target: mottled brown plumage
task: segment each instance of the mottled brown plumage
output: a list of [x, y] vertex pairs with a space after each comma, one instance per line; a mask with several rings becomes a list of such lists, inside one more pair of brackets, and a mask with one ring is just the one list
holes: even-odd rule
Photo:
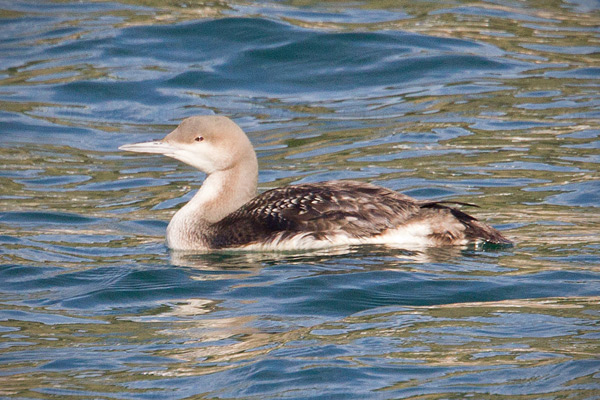
[[283, 242], [297, 235], [302, 235], [318, 241], [326, 241], [328, 237], [345, 236], [359, 241], [363, 238], [382, 236], [402, 225], [427, 221], [439, 221], [439, 227], [429, 235], [433, 244], [444, 245], [454, 244], [465, 239], [469, 241], [483, 240], [494, 243], [511, 243], [496, 230], [461, 211], [443, 204], [429, 201], [421, 202], [388, 189], [366, 183], [351, 181], [331, 181], [319, 183], [296, 185], [273, 189], [256, 197], [237, 210], [214, 225], [209, 235], [211, 247], [217, 248], [252, 245], [258, 243]]

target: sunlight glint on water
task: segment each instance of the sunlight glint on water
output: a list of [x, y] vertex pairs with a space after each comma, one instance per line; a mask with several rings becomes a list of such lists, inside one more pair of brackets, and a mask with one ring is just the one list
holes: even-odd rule
[[[595, 398], [598, 394], [600, 227], [598, 52], [599, 9], [594, 2], [515, 3], [397, 2], [391, 7], [373, 0], [341, 6], [336, 2], [168, 3], [132, 1], [117, 3], [78, 2], [6, 3], [0, 10], [0, 398], [44, 398], [344, 398]], [[502, 230], [518, 244], [508, 249], [434, 248], [422, 251], [366, 247], [280, 254], [243, 253], [173, 254], [164, 245], [164, 230], [174, 211], [189, 199], [204, 177], [172, 159], [118, 152], [118, 145], [163, 137], [185, 116], [217, 113], [230, 116], [245, 129], [257, 149], [261, 169], [260, 190], [293, 183], [349, 178], [371, 182], [420, 198], [478, 203], [475, 215]]]

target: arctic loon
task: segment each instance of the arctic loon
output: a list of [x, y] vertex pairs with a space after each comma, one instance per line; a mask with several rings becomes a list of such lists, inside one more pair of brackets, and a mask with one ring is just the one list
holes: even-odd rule
[[360, 244], [383, 244], [417, 246], [461, 245], [485, 242], [500, 244], [511, 244], [499, 231], [445, 202], [417, 200], [389, 189], [363, 182], [342, 180], [292, 185], [273, 189], [257, 195], [258, 162], [252, 144], [241, 128], [226, 116], [195, 116], [184, 119], [176, 129], [161, 140], [123, 145], [118, 149], [135, 152], [160, 154], [174, 158], [200, 170], [207, 175], [201, 187], [191, 200], [174, 215], [167, 228], [166, 239], [169, 247], [176, 250], [205, 251], [220, 249], [276, 250], [296, 250]]

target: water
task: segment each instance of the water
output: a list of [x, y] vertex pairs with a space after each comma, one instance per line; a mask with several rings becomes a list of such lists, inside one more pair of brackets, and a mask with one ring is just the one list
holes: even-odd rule
[[[139, 399], [230, 398], [432, 399], [453, 398], [600, 398], [600, 235], [600, 114], [599, 77], [600, 4], [596, 1], [365, 2], [157, 2], [134, 0], [119, 2], [1, 2], [0, 15], [0, 397], [14, 399], [49, 398]], [[373, 182], [419, 198], [449, 199], [480, 204], [472, 213], [499, 228], [518, 243], [514, 248], [485, 250], [441, 248], [419, 252], [373, 247], [285, 254], [235, 253], [184, 255], [169, 252], [162, 241], [169, 218], [202, 181], [203, 176], [171, 159], [118, 152], [118, 145], [163, 137], [185, 116], [214, 113], [232, 116], [248, 133], [259, 153], [261, 190], [290, 183], [349, 178]]]

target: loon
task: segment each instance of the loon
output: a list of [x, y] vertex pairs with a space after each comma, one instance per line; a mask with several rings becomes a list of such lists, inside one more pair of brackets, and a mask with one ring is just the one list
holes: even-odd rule
[[189, 117], [183, 120], [177, 128], [161, 140], [123, 145], [118, 149], [134, 152], [161, 154], [181, 161], [205, 173], [206, 177], [201, 187], [189, 202], [176, 212], [168, 225], [166, 233], [167, 244], [172, 250], [205, 251], [224, 249], [236, 249], [274, 251], [313, 249], [343, 245], [380, 244], [419, 246], [464, 245], [472, 243], [512, 244], [499, 231], [448, 204], [471, 205], [467, 203], [417, 200], [389, 189], [364, 182], [342, 180], [292, 185], [273, 189], [257, 195], [258, 161], [252, 144], [242, 129], [228, 117], [214, 115]]

